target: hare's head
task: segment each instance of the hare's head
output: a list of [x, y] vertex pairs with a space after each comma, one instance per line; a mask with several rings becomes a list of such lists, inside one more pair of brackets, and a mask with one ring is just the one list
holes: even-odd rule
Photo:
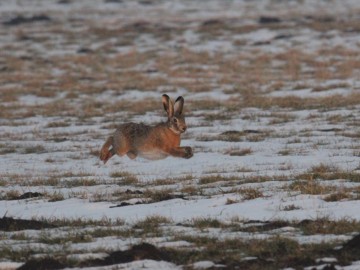
[[168, 117], [168, 123], [169, 127], [174, 133], [179, 134], [180, 134], [186, 131], [187, 127], [186, 125], [184, 116], [182, 112], [183, 111], [184, 99], [181, 95], [176, 99], [175, 104], [171, 100], [168, 95], [164, 94], [162, 97], [162, 100], [164, 108], [167, 113]]

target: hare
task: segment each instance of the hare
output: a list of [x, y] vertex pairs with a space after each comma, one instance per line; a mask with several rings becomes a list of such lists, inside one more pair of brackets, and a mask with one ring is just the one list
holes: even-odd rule
[[153, 160], [156, 159], [163, 159], [170, 155], [175, 157], [190, 158], [194, 155], [191, 147], [180, 147], [180, 136], [187, 128], [183, 112], [184, 98], [180, 95], [174, 104], [167, 94], [161, 95], [164, 108], [167, 113], [168, 118], [167, 122], [160, 123], [154, 126], [150, 126], [142, 123], [139, 124], [131, 122], [120, 125], [113, 135], [108, 138], [102, 147], [100, 153], [100, 159], [105, 163], [115, 154], [122, 156], [126, 154], [130, 159], [134, 159], [138, 156]]

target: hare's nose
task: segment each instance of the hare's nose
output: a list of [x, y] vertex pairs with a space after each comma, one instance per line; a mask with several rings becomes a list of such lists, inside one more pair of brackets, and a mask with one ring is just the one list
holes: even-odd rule
[[182, 132], [185, 132], [187, 128], [186, 126], [184, 127], [182, 127]]

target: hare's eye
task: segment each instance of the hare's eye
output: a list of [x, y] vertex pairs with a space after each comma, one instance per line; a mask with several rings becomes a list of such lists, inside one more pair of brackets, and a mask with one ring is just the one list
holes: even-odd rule
[[178, 122], [177, 118], [173, 118], [174, 123], [177, 123]]

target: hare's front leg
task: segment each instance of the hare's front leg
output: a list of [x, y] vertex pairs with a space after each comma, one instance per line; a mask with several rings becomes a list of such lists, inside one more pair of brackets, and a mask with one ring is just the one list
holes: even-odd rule
[[128, 153], [127, 151], [127, 156], [131, 159], [135, 159], [137, 156], [137, 152], [135, 151], [129, 151]]
[[187, 147], [178, 147], [172, 148], [169, 152], [170, 155], [177, 157], [187, 158], [187, 159], [192, 157], [193, 156], [193, 152], [191, 147], [185, 146]]

